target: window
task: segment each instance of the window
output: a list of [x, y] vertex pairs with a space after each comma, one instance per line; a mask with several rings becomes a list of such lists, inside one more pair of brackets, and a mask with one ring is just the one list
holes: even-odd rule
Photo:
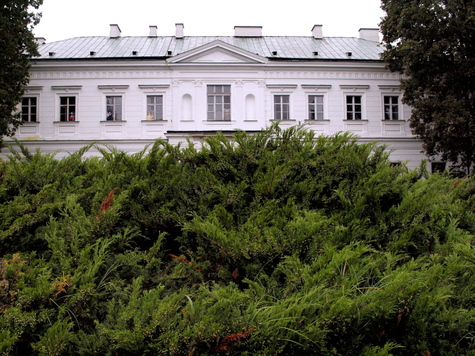
[[431, 162], [431, 169], [432, 173], [441, 173], [445, 171], [446, 167], [446, 163], [444, 162]]
[[106, 96], [106, 120], [109, 121], [122, 121], [122, 96]]
[[27, 122], [37, 122], [38, 120], [37, 99], [37, 97], [24, 97], [22, 100], [21, 113], [22, 117], [22, 121]]
[[350, 95], [346, 96], [346, 119], [349, 120], [361, 120], [362, 118], [362, 97], [360, 96], [359, 96]]
[[161, 95], [149, 95], [151, 96], [147, 96], [147, 120], [163, 120], [163, 96]]
[[274, 120], [289, 120], [290, 117], [289, 112], [290, 103], [289, 105], [290, 98], [290, 95], [274, 95]]
[[323, 120], [324, 118], [323, 103], [323, 95], [309, 95], [308, 100], [308, 119], [311, 120]]
[[399, 120], [399, 114], [398, 110], [399, 104], [398, 102], [399, 100], [398, 96], [384, 96], [384, 120]]
[[76, 97], [72, 96], [67, 96], [69, 97], [60, 97], [60, 121], [75, 121], [76, 119]]
[[207, 117], [208, 121], [219, 121], [223, 120], [227, 121], [231, 119], [231, 85], [207, 85]]

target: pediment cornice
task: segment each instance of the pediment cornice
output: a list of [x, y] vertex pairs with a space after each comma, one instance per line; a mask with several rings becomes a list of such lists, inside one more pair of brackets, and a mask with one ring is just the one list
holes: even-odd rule
[[166, 60], [170, 64], [220, 64], [230, 65], [235, 64], [263, 64], [267, 63], [267, 58], [258, 55], [219, 40], [216, 40], [209, 43], [178, 55]]

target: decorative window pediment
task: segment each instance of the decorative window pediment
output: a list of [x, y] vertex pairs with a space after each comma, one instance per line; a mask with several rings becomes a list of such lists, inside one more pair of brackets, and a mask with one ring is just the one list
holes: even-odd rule
[[129, 85], [98, 85], [98, 89], [105, 90], [113, 90], [111, 91], [119, 90], [123, 90], [128, 89]]
[[340, 85], [340, 88], [344, 90], [366, 90], [370, 88], [370, 85]]
[[401, 90], [401, 89], [400, 85], [378, 85], [379, 89], [383, 91], [396, 92], [400, 92]]
[[267, 84], [266, 87], [270, 89], [277, 89], [281, 90], [288, 89], [295, 89], [297, 88], [297, 84]]
[[52, 86], [51, 89], [54, 90], [59, 90], [68, 92], [69, 91], [73, 91], [80, 90], [82, 87], [82, 85], [61, 85], [59, 86]]

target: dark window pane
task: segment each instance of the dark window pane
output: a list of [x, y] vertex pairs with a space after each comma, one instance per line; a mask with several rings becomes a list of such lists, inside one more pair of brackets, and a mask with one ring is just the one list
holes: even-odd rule
[[63, 105], [60, 109], [60, 121], [67, 121], [67, 108], [64, 106]]

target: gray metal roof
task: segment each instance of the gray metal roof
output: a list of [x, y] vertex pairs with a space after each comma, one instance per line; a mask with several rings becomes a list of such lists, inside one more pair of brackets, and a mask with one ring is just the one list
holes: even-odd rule
[[[319, 39], [308, 36], [274, 36], [252, 37], [214, 36], [186, 36], [180, 39], [170, 36], [161, 37], [131, 36], [114, 38], [106, 37], [80, 37], [43, 44], [39, 46], [40, 56], [36, 59], [49, 59], [126, 58], [169, 57], [187, 52], [214, 41], [218, 40], [260, 56], [274, 59], [311, 60], [319, 59], [328, 60], [380, 60], [380, 55], [383, 51], [382, 47], [376, 42], [358, 38], [346, 37], [326, 37]], [[347, 56], [350, 51], [352, 56]]]

